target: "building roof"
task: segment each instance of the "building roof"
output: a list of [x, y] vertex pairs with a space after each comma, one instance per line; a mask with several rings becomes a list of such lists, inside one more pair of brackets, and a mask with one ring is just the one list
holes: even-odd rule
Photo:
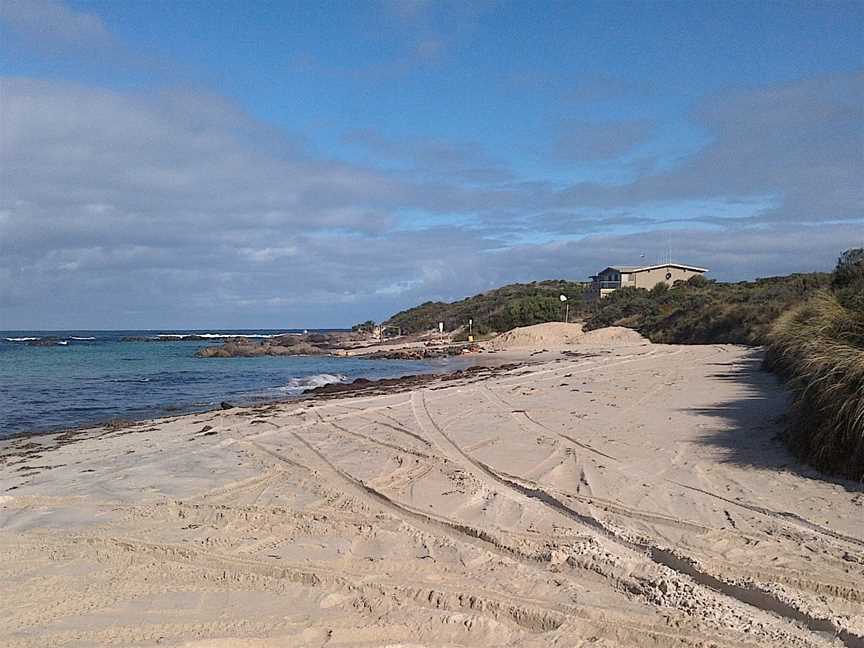
[[665, 263], [649, 266], [610, 266], [606, 269], [610, 269], [625, 273], [633, 273], [669, 267], [673, 267], [696, 272], [708, 272], [708, 269], [679, 263]]

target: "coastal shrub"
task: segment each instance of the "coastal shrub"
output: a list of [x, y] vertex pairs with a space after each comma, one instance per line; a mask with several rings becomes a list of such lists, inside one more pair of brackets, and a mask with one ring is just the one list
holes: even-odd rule
[[664, 282], [660, 281], [662, 282], [658, 282], [651, 288], [650, 293], [652, 296], [657, 297], [664, 295], [669, 290], [669, 286]]
[[589, 312], [589, 318], [586, 324], [587, 329], [600, 328], [613, 325], [623, 325], [624, 320], [632, 320], [634, 324], [631, 328], [638, 328], [642, 321], [652, 319], [657, 315], [658, 302], [649, 295], [648, 291], [631, 287], [627, 287], [615, 291], [604, 298], [595, 302]]
[[832, 283], [832, 288], [839, 289], [854, 285], [861, 285], [864, 280], [864, 248], [848, 250], [841, 254], [834, 272]]
[[550, 280], [525, 284], [511, 284], [452, 303], [428, 302], [416, 307], [402, 311], [390, 317], [384, 324], [400, 327], [404, 333], [415, 333], [436, 329], [439, 322], [443, 322], [446, 331], [460, 331], [467, 327], [469, 319], [473, 321], [473, 332], [477, 335], [506, 331], [515, 327], [535, 324], [550, 321], [560, 321], [564, 315], [564, 308], [559, 296], [563, 294], [569, 299], [571, 319], [575, 318], [581, 310], [586, 283], [558, 280]]
[[832, 287], [841, 304], [856, 311], [864, 309], [864, 248], [845, 251], [839, 258], [832, 283]]
[[858, 481], [864, 480], [864, 310], [854, 299], [851, 307], [844, 304], [837, 293], [824, 291], [779, 317], [772, 328], [765, 365], [787, 381], [794, 397], [787, 437], [788, 445], [801, 459], [824, 471], [835, 472]]
[[728, 343], [758, 345], [765, 343], [771, 326], [778, 316], [817, 291], [830, 286], [832, 275], [828, 273], [810, 273], [761, 279], [750, 282], [718, 283], [699, 276], [677, 283], [672, 289], [655, 287], [650, 290], [631, 288], [620, 289], [593, 303], [585, 312], [586, 319], [585, 326], [588, 330], [614, 325], [626, 326], [635, 329], [654, 342], [692, 344]]
[[367, 320], [367, 321], [353, 325], [351, 329], [352, 332], [365, 333], [369, 333], [373, 332], [376, 327], [376, 323], [372, 320]]

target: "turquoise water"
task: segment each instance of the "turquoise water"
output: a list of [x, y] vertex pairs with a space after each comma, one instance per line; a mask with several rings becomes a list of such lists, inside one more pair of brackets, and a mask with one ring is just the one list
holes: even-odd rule
[[[459, 360], [405, 361], [311, 356], [242, 358], [198, 358], [194, 355], [200, 347], [218, 343], [193, 341], [127, 342], [119, 340], [126, 336], [153, 336], [163, 332], [141, 331], [66, 331], [62, 332], [0, 331], [0, 438], [20, 433], [49, 431], [119, 419], [138, 419], [211, 409], [223, 401], [241, 404], [287, 399], [312, 386], [362, 377], [371, 379], [450, 370], [466, 364]], [[49, 336], [56, 339], [54, 346], [29, 346], [24, 338], [44, 338]], [[262, 336], [283, 331], [217, 331], [223, 333]], [[199, 331], [169, 331], [178, 334], [203, 333]]]

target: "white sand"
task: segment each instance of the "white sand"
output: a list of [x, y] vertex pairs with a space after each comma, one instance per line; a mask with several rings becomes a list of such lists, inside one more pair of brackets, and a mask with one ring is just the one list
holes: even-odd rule
[[487, 348], [497, 351], [529, 350], [534, 351], [543, 349], [554, 350], [578, 346], [611, 346], [620, 347], [625, 346], [646, 345], [650, 342], [638, 333], [625, 327], [610, 327], [589, 331], [584, 331], [581, 323], [552, 322], [517, 328], [497, 336], [485, 344]]
[[611, 345], [616, 347], [642, 345], [651, 344], [648, 340], [640, 334], [633, 330], [625, 327], [615, 326], [608, 327], [585, 332], [582, 337], [578, 340], [578, 344], [597, 346], [607, 346]]
[[489, 348], [496, 350], [555, 348], [555, 349], [577, 343], [583, 335], [582, 324], [578, 323], [551, 322], [537, 325], [516, 328], [501, 334], [486, 343]]
[[99, 430], [61, 440], [55, 435], [0, 444], [0, 642], [1, 646], [185, 646], [197, 648], [267, 648], [287, 646], [861, 646], [864, 624], [864, 492], [852, 484], [824, 480], [797, 464], [776, 439], [785, 402], [772, 377], [760, 371], [756, 352], [729, 346], [642, 346], [588, 347], [590, 354], [576, 357], [558, 352], [547, 361], [475, 381], [447, 381], [410, 392], [217, 412], [166, 419], [108, 434]]

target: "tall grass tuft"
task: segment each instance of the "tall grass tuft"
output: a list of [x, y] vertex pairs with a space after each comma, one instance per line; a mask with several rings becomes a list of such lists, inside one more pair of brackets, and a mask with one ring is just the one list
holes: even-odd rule
[[864, 309], [858, 307], [857, 300], [846, 299], [843, 293], [835, 290], [822, 292], [777, 318], [770, 332], [766, 365], [787, 380], [794, 397], [788, 434], [788, 445], [801, 459], [824, 471], [840, 474], [857, 481], [864, 481]]

